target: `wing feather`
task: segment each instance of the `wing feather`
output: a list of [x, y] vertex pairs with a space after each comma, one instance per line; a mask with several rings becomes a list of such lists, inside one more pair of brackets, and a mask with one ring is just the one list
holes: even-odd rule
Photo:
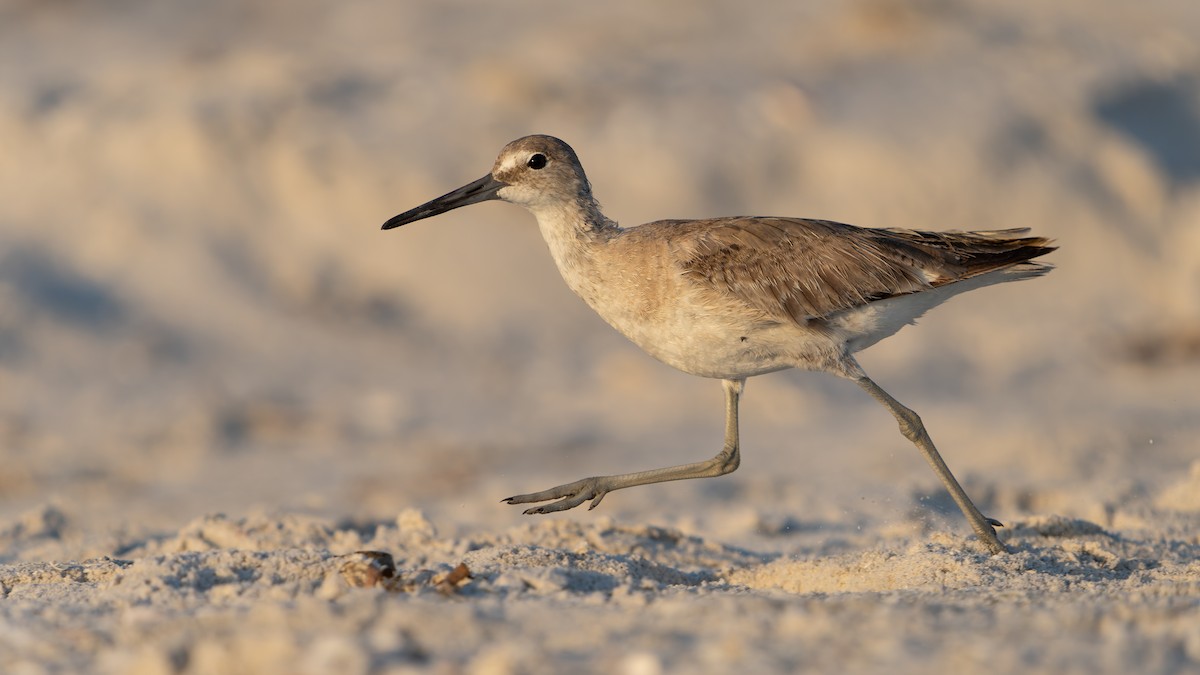
[[681, 273], [720, 295], [735, 297], [774, 320], [803, 323], [883, 298], [917, 292], [1022, 262], [1053, 250], [1043, 238], [1016, 238], [1024, 229], [981, 232], [936, 232], [864, 228], [828, 221], [787, 218], [726, 218], [706, 221], [660, 221], [652, 226], [682, 226], [691, 230], [687, 236], [673, 238]]

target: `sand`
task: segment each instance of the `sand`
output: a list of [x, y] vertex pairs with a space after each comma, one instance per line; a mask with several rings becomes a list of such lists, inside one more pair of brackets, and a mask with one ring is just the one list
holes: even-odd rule
[[[0, 502], [0, 673], [407, 673], [925, 672], [1168, 673], [1200, 671], [1200, 129], [1200, 4], [1180, 2], [836, 2], [735, 4], [350, 2], [8, 3], [0, 7]], [[531, 518], [499, 500], [583, 477], [706, 459], [718, 450], [723, 422], [720, 386], [661, 366], [606, 327], [559, 280], [530, 216], [511, 205], [487, 204], [383, 233], [386, 218], [485, 174], [502, 144], [525, 133], [554, 133], [575, 146], [609, 215], [626, 225], [667, 217], [796, 214], [875, 226], [975, 229], [1027, 226], [1061, 244], [1050, 276], [963, 295], [860, 357], [865, 370], [923, 418], [947, 461], [1013, 552], [989, 557], [890, 416], [852, 384], [821, 374], [781, 373], [750, 380], [742, 406], [743, 466], [732, 476], [613, 492], [598, 509]]]

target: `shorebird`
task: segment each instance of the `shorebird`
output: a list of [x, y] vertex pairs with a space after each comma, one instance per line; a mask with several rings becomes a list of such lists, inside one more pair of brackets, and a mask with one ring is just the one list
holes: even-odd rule
[[1055, 250], [1049, 239], [1027, 235], [1028, 228], [970, 232], [863, 228], [825, 220], [779, 217], [725, 217], [697, 220], [662, 220], [624, 229], [603, 214], [575, 151], [566, 143], [547, 135], [530, 135], [505, 145], [488, 175], [386, 221], [386, 230], [490, 199], [522, 205], [532, 213], [566, 284], [608, 323], [656, 359], [687, 373], [722, 380], [725, 396], [725, 439], [719, 454], [705, 461], [625, 474], [589, 477], [545, 490], [506, 498], [508, 504], [550, 503], [525, 510], [526, 515], [568, 510], [588, 501], [594, 509], [609, 492], [638, 485], [726, 475], [740, 465], [738, 405], [747, 378], [789, 368], [826, 372], [854, 381], [895, 416], [903, 435], [922, 452], [987, 549], [994, 554], [1006, 551], [993, 528], [1002, 524], [981, 514], [945, 464], [916, 412], [904, 406], [868, 377], [852, 355], [889, 336], [954, 295], [985, 286], [1040, 276], [1052, 267], [1031, 260]]

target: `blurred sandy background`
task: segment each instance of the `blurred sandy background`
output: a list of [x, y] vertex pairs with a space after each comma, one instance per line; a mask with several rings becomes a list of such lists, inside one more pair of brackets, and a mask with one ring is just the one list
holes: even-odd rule
[[[0, 669], [12, 672], [476, 672], [818, 670], [913, 672], [931, 667], [1174, 672], [1200, 666], [1200, 153], [1200, 5], [1182, 0], [987, 3], [980, 0], [728, 3], [231, 2], [4, 0], [0, 8]], [[386, 218], [485, 174], [502, 144], [526, 133], [553, 133], [574, 145], [608, 214], [626, 226], [666, 217], [794, 214], [885, 227], [984, 229], [1025, 226], [1059, 241], [1051, 276], [960, 297], [860, 358], [874, 379], [922, 415], [945, 458], [985, 512], [1006, 522], [1018, 553], [999, 563], [979, 556], [957, 511], [885, 411], [850, 384], [822, 375], [783, 373], [750, 380], [742, 409], [743, 468], [729, 477], [616, 492], [594, 513], [577, 510], [532, 522], [498, 499], [584, 477], [708, 458], [720, 447], [721, 388], [655, 363], [606, 326], [562, 285], [530, 216], [512, 205], [485, 204], [383, 234]], [[452, 567], [471, 551], [499, 551], [470, 563], [477, 576], [457, 598], [336, 589], [338, 556], [365, 546], [389, 548], [401, 567]], [[868, 651], [830, 639], [855, 625], [897, 633]], [[1094, 607], [1070, 594], [1071, 565], [1097, 568]], [[219, 569], [247, 549], [261, 552], [259, 574], [223, 576]], [[161, 595], [127, 596], [120, 578], [170, 578]], [[607, 554], [609, 587], [571, 575]], [[731, 617], [759, 611], [776, 618], [713, 636]], [[987, 628], [1015, 650], [994, 655], [972, 642]], [[82, 578], [45, 582], [72, 561], [97, 560]], [[513, 582], [508, 565], [562, 582]], [[1048, 625], [1064, 631], [1058, 650], [1036, 644]], [[362, 607], [401, 647], [365, 629]], [[633, 653], [604, 646], [643, 635]], [[683, 575], [629, 573], [642, 563]], [[244, 651], [267, 634], [258, 663]], [[210, 571], [197, 583], [177, 566]]]

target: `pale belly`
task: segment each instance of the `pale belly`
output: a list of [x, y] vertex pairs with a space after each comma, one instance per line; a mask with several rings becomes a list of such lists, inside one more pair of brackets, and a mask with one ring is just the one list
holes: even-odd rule
[[653, 357], [681, 371], [698, 376], [723, 379], [740, 379], [790, 368], [827, 370], [838, 361], [842, 353], [837, 344], [825, 335], [793, 325], [745, 320], [726, 312], [713, 312], [684, 306], [664, 311], [649, 320], [619, 311], [604, 312], [595, 308], [607, 322]]

